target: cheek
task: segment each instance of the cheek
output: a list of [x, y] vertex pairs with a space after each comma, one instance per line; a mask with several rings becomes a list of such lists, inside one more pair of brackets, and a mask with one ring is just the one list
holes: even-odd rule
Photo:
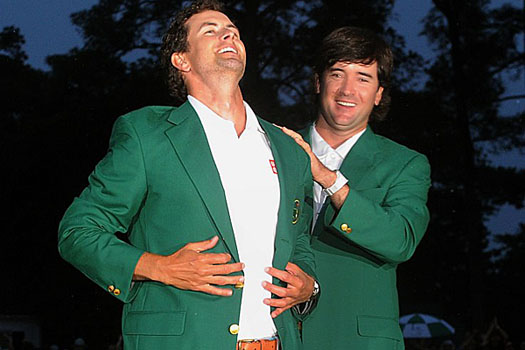
[[332, 100], [331, 95], [329, 91], [325, 89], [321, 89], [319, 96], [321, 104], [326, 108], [327, 107], [330, 105], [330, 101]]
[[238, 45], [244, 56], [246, 56], [246, 49], [243, 42], [241, 41], [239, 41]]
[[337, 93], [339, 86], [338, 84], [332, 82], [330, 83], [325, 83], [325, 84], [321, 86], [321, 92], [320, 92], [323, 98], [330, 99], [332, 99]]
[[362, 100], [366, 102], [366, 104], [375, 105], [378, 100], [378, 96], [376, 92], [378, 91], [371, 89], [369, 90], [368, 90], [361, 95], [362, 96]]

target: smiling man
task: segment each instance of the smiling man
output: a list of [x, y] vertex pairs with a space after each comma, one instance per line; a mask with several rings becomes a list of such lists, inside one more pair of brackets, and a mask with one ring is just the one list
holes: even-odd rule
[[427, 157], [374, 133], [368, 125], [371, 118], [381, 119], [385, 117], [389, 102], [389, 86], [393, 60], [391, 50], [383, 40], [368, 30], [344, 26], [329, 34], [321, 44], [315, 69], [316, 92], [318, 96], [318, 117], [315, 123], [301, 132], [303, 136], [283, 128], [310, 155], [314, 186], [314, 222], [312, 246], [316, 256], [317, 276], [323, 288], [323, 296], [309, 318], [303, 323], [303, 337], [305, 348], [311, 350], [326, 349], [391, 350], [403, 348], [403, 340], [398, 321], [398, 300], [396, 286], [396, 266], [411, 257], [425, 232], [429, 218], [426, 202], [430, 181], [430, 171]]
[[[59, 229], [59, 250], [61, 255], [109, 293], [125, 303], [122, 322], [125, 349], [236, 349], [295, 350], [301, 345], [296, 321], [289, 308], [315, 297], [314, 262], [309, 242], [312, 213], [311, 203], [304, 200], [311, 197], [312, 182], [308, 157], [294, 142], [277, 128], [258, 118], [243, 99], [239, 84], [245, 70], [246, 52], [238, 30], [215, 1], [197, 1], [181, 11], [175, 18], [163, 40], [162, 55], [168, 69], [169, 84], [173, 95], [188, 100], [179, 107], [146, 107], [121, 117], [115, 123], [108, 153], [90, 176], [89, 185], [67, 210]], [[127, 234], [128, 243], [115, 236], [118, 231]]]

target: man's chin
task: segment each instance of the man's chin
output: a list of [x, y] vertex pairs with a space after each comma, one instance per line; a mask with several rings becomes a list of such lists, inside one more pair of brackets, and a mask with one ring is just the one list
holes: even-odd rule
[[232, 71], [244, 73], [245, 66], [243, 62], [236, 59], [223, 59], [218, 62], [218, 65], [221, 67]]

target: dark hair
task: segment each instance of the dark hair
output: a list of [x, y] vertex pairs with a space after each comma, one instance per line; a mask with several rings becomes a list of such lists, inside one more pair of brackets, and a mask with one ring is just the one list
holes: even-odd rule
[[187, 90], [183, 80], [182, 75], [179, 70], [172, 65], [171, 60], [172, 54], [176, 52], [187, 52], [189, 48], [187, 40], [188, 33], [187, 22], [192, 16], [202, 12], [210, 10], [222, 12], [224, 7], [221, 2], [214, 0], [197, 0], [177, 13], [163, 38], [161, 50], [161, 62], [167, 73], [167, 84], [171, 95], [181, 101], [185, 100], [187, 96]]
[[382, 120], [386, 117], [390, 104], [390, 77], [393, 67], [393, 54], [388, 44], [380, 37], [374, 33], [366, 29], [354, 27], [342, 27], [335, 30], [323, 39], [317, 55], [314, 67], [314, 71], [321, 80], [324, 72], [338, 62], [360, 63], [368, 65], [377, 62], [377, 65], [379, 85], [383, 88], [382, 98], [379, 104], [373, 108], [371, 115], [371, 120]]

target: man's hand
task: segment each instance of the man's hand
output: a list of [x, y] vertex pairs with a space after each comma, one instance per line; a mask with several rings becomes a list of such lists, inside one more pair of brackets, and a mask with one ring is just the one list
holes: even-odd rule
[[262, 301], [267, 305], [277, 308], [271, 313], [272, 318], [276, 317], [286, 310], [297, 304], [299, 304], [309, 300], [312, 295], [314, 288], [314, 279], [303, 271], [295, 264], [289, 262], [285, 268], [285, 271], [279, 270], [272, 267], [265, 268], [265, 271], [270, 275], [277, 278], [282, 281], [288, 283], [286, 288], [280, 287], [268, 282], [263, 282], [263, 288], [280, 297], [279, 299], [267, 298]]
[[303, 140], [302, 136], [296, 132], [285, 127], [281, 127], [281, 130], [286, 134], [294, 139], [297, 144], [303, 148], [310, 158], [311, 162], [311, 168], [313, 180], [319, 183], [323, 188], [327, 188], [331, 186], [336, 180], [336, 173], [332, 171], [322, 164], [322, 163], [313, 152], [310, 146], [307, 142]]
[[218, 243], [218, 237], [216, 236], [209, 240], [197, 242], [189, 243], [171, 255], [165, 256], [153, 254], [147, 252], [142, 255], [137, 264], [134, 275], [134, 280], [143, 280], [147, 279], [161, 282], [165, 284], [174, 286], [180, 289], [198, 291], [210, 294], [222, 296], [232, 296], [232, 290], [227, 288], [219, 288], [214, 285], [234, 285], [244, 281], [244, 277], [240, 275], [232, 276], [227, 276], [232, 273], [241, 271], [244, 267], [243, 263], [228, 263], [231, 259], [230, 255], [226, 253], [202, 253], [212, 248]]
[[[303, 139], [301, 135], [285, 127], [277, 126], [286, 134], [294, 139], [297, 144], [303, 148], [310, 158], [311, 162], [311, 169], [313, 180], [321, 185], [322, 188], [328, 188], [334, 184], [337, 178], [336, 172], [329, 169], [321, 162], [313, 152], [309, 144], [305, 141]], [[331, 201], [336, 209], [340, 209], [349, 194], [350, 188], [347, 184], [331, 196]]]

